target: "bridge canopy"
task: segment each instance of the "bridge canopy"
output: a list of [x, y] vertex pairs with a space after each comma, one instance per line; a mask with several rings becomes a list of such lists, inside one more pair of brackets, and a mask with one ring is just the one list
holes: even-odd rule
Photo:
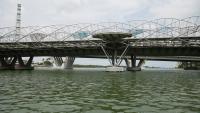
[[[36, 46], [41, 45], [46, 47], [50, 47], [54, 48], [54, 45], [45, 43], [48, 42], [66, 42], [69, 46], [74, 45], [74, 41], [87, 41], [90, 43], [95, 44], [96, 38], [109, 42], [114, 41], [118, 42], [127, 37], [132, 37], [129, 39], [133, 40], [138, 39], [132, 44], [137, 45], [156, 45], [163, 46], [163, 43], [168, 46], [178, 45], [185, 44], [185, 46], [196, 45], [194, 46], [199, 46], [200, 42], [195, 40], [199, 40], [200, 34], [200, 16], [193, 16], [195, 17], [190, 17], [182, 19], [170, 18], [164, 18], [147, 21], [140, 21], [118, 22], [114, 22], [92, 23], [85, 23], [79, 24], [61, 25], [39, 26], [35, 26], [21, 27], [21, 31], [20, 36], [16, 35], [15, 27], [10, 27], [0, 28], [0, 44], [7, 43], [11, 43], [18, 46], [25, 47], [19, 43], [28, 43], [33, 42]], [[190, 42], [188, 42], [188, 38], [192, 38]], [[77, 43], [77, 47], [78, 46], [82, 45]], [[5, 48], [5, 45], [0, 45], [1, 46]], [[155, 40], [158, 42], [151, 42]]]
[[119, 42], [123, 40], [125, 38], [132, 37], [132, 34], [130, 33], [116, 32], [107, 32], [105, 33], [101, 33], [95, 34], [94, 33], [93, 38], [98, 38], [104, 40], [102, 41], [113, 42]]

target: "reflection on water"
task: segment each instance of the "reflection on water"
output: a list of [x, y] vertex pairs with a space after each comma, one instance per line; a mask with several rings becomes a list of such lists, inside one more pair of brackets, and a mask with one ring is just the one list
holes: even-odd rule
[[42, 112], [49, 113], [47, 112], [70, 113], [139, 113], [200, 113], [200, 71], [167, 70], [147, 70], [140, 72], [107, 73], [101, 70], [77, 70], [79, 69], [71, 71], [61, 70], [45, 70], [23, 71], [0, 71], [0, 112], [5, 113], [27, 113], [31, 112], [35, 113]]

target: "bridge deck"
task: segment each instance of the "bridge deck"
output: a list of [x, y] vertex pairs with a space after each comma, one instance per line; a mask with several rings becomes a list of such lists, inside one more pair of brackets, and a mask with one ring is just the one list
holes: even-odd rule
[[[100, 44], [104, 45], [103, 46], [107, 43], [101, 40], [78, 40], [76, 41], [57, 41], [35, 42], [21, 42], [13, 43], [9, 42], [5, 43], [0, 43], [0, 56], [13, 56], [17, 55], [24, 56], [75, 56], [80, 56], [95, 55], [93, 56], [105, 55], [102, 50]], [[181, 37], [177, 38], [173, 38], [175, 39], [167, 38], [157, 38], [137, 39], [135, 38], [122, 40], [125, 42], [130, 44], [130, 46], [126, 54], [127, 55], [133, 55], [131, 54], [142, 56], [200, 56], [200, 37]], [[117, 50], [119, 55], [122, 53], [125, 48], [126, 47], [122, 47], [118, 50]], [[110, 48], [105, 47], [105, 49], [109, 52]]]
[[[94, 46], [98, 47], [100, 43], [106, 43], [103, 41], [98, 39], [96, 39], [91, 40], [84, 40], [66, 41], [54, 41], [36, 42], [14, 42], [16, 43], [10, 42], [0, 42], [0, 47], [1, 49], [5, 48], [10, 49], [14, 49], [21, 48], [19, 49], [32, 48], [56, 48], [75, 47], [94, 47]], [[176, 38], [138, 38], [128, 38], [123, 40], [122, 42], [128, 42], [132, 45], [130, 46], [139, 47], [177, 47], [183, 47], [187, 46], [192, 47], [200, 47], [200, 37], [178, 37]]]

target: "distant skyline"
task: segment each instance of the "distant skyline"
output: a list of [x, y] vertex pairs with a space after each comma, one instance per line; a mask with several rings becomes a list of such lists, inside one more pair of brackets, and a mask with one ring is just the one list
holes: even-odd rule
[[[0, 27], [15, 26], [17, 3], [21, 1], [22, 7], [22, 26], [39, 25], [49, 25], [62, 24], [85, 23], [89, 23], [106, 22], [113, 21], [124, 22], [134, 20], [148, 20], [166, 17], [169, 18], [184, 18], [192, 16], [200, 16], [199, 4], [200, 6], [200, 0], [0, 0]], [[96, 64], [98, 63], [103, 65], [108, 64], [107, 60], [88, 60], [76, 59], [74, 63], [87, 64]], [[148, 62], [144, 65], [150, 65], [164, 67], [171, 67], [176, 65], [175, 61], [171, 63], [169, 62]]]

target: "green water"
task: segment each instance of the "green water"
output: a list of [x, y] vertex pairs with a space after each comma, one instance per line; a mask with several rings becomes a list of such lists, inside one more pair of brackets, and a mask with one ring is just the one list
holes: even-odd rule
[[141, 72], [108, 73], [98, 69], [89, 69], [91, 70], [83, 69], [76, 69], [72, 71], [60, 70], [45, 70], [23, 71], [0, 71], [0, 113], [33, 113], [78, 113], [200, 113], [200, 71], [169, 70], [144, 70]]

